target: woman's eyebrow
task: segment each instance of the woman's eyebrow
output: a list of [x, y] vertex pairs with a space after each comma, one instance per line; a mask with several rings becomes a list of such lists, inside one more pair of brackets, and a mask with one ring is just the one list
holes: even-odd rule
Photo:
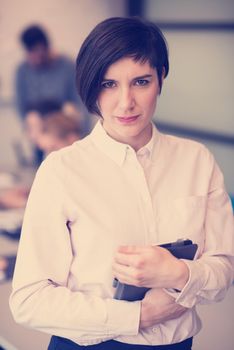
[[[141, 79], [149, 78], [153, 76], [152, 74], [144, 74], [146, 75], [139, 76], [132, 78], [132, 80], [136, 80]], [[116, 79], [108, 78], [109, 77], [105, 77], [104, 76], [103, 81], [116, 81]]]
[[133, 80], [137, 80], [140, 79], [138, 80], [148, 78], [152, 77], [152, 74], [145, 74], [145, 75], [134, 77]]

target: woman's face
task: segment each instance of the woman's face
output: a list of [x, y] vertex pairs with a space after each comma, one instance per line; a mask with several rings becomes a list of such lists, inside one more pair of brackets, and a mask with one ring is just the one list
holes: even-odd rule
[[103, 127], [109, 135], [117, 141], [131, 145], [136, 151], [147, 144], [151, 137], [152, 133], [151, 121], [155, 110], [158, 95], [160, 91], [158, 78], [156, 70], [150, 66], [148, 61], [143, 63], [139, 61], [135, 62], [130, 56], [117, 61], [109, 67], [104, 77], [100, 94], [99, 93], [98, 103], [103, 119]]

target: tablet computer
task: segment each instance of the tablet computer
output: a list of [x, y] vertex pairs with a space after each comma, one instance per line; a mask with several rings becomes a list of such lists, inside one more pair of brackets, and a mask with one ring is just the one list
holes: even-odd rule
[[[114, 298], [119, 300], [134, 301], [143, 299], [145, 294], [151, 288], [139, 287], [122, 283], [116, 279], [114, 279], [113, 284], [115, 288]], [[188, 239], [186, 240], [179, 240], [175, 242], [163, 244], [159, 246], [169, 250], [175, 257], [183, 259], [193, 260], [197, 250], [198, 245], [194, 243]]]

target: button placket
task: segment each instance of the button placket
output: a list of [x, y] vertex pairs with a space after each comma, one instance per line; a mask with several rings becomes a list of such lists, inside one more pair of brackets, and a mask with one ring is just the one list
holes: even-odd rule
[[135, 189], [139, 197], [139, 204], [141, 209], [142, 217], [146, 231], [145, 232], [145, 244], [151, 244], [156, 241], [156, 220], [151, 196], [147, 180], [144, 169], [148, 160], [147, 158], [148, 154], [145, 149], [141, 150], [140, 154], [136, 154], [134, 150], [130, 148], [127, 148], [126, 161], [125, 166], [126, 174], [130, 182]]
[[142, 199], [142, 203], [141, 204], [145, 219], [145, 223], [147, 228], [147, 237], [146, 244], [151, 244], [149, 243], [155, 242], [156, 230], [156, 221], [152, 200], [151, 195], [149, 190], [149, 186], [147, 180], [145, 172], [145, 167], [146, 167], [149, 155], [148, 150], [144, 149], [137, 154], [136, 161], [139, 168], [140, 166], [139, 174], [141, 174], [141, 178], [140, 195]]
[[151, 199], [149, 195], [148, 186], [146, 181], [144, 172], [141, 165], [137, 159], [135, 151], [129, 148], [127, 149], [127, 153], [125, 167], [125, 172], [128, 179], [130, 183], [134, 188], [135, 192], [136, 191], [139, 202], [139, 208], [141, 212], [141, 216], [144, 223], [145, 230], [141, 233], [144, 234], [144, 240], [146, 245], [149, 241], [148, 232], [148, 217], [147, 213], [150, 209], [151, 203]]

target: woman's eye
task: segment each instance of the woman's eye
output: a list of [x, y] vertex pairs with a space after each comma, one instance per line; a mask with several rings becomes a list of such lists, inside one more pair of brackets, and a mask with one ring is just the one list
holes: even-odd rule
[[135, 84], [138, 86], [144, 86], [148, 84], [149, 84], [149, 80], [143, 79], [139, 79], [137, 80], [136, 80]]
[[101, 88], [109, 89], [115, 87], [116, 85], [114, 81], [104, 81], [105, 82], [102, 82], [101, 86], [103, 87]]

